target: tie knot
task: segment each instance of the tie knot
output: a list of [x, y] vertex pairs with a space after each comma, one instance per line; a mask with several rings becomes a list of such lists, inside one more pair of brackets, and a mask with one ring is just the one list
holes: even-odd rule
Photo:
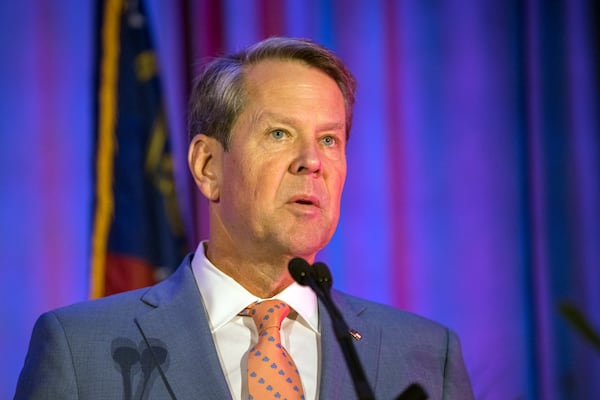
[[280, 330], [281, 323], [288, 314], [290, 310], [289, 306], [284, 301], [274, 299], [254, 303], [249, 306], [247, 310], [248, 314], [252, 317], [260, 335], [260, 333], [269, 328], [274, 327]]

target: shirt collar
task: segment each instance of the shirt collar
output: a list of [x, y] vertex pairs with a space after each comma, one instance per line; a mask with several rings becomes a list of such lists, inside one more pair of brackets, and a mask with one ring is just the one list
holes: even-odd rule
[[[212, 332], [216, 331], [228, 323], [250, 304], [261, 299], [248, 291], [235, 280], [218, 269], [205, 255], [205, 244], [208, 242], [204, 241], [198, 245], [192, 260], [192, 270], [198, 287], [204, 302]], [[295, 282], [273, 297], [286, 302], [300, 316], [299, 321], [318, 334], [318, 309], [316, 296], [309, 287], [302, 286]], [[221, 299], [228, 299], [226, 302]]]

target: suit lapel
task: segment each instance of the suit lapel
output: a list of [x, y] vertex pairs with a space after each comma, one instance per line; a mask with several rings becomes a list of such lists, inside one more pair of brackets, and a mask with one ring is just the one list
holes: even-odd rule
[[[319, 398], [326, 399], [340, 399], [357, 398], [353, 383], [340, 346], [336, 339], [331, 320], [324, 305], [319, 301], [319, 316], [321, 331], [321, 376]], [[362, 316], [366, 310], [365, 306], [353, 303], [350, 297], [332, 290], [332, 297], [348, 325], [350, 329], [360, 332], [362, 339], [353, 341], [357, 353], [368, 380], [373, 390], [376, 380], [380, 347], [381, 333], [379, 329], [367, 323]]]
[[149, 310], [137, 316], [136, 322], [142, 334], [152, 343], [159, 343], [166, 351], [166, 359], [162, 365], [165, 377], [171, 387], [176, 398], [209, 398], [230, 399], [231, 397], [220, 363], [212, 337], [206, 313], [190, 267], [190, 257], [187, 257], [175, 273], [168, 279], [152, 288], [143, 296], [142, 301], [151, 306]]

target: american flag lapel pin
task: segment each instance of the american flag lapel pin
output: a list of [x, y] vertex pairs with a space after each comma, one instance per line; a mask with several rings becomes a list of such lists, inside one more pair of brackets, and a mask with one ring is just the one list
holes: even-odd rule
[[356, 341], [360, 341], [362, 339], [362, 335], [357, 331], [355, 329], [351, 329], [350, 328], [349, 333]]

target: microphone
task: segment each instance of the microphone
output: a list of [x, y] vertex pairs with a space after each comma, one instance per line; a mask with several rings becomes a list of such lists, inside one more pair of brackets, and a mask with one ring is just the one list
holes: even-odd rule
[[323, 263], [317, 263], [311, 267], [307, 261], [301, 258], [294, 258], [289, 262], [288, 267], [291, 276], [301, 285], [310, 287], [325, 306], [330, 316], [336, 337], [344, 355], [349, 370], [351, 374], [355, 390], [357, 395], [360, 400], [374, 400], [374, 394], [367, 380], [363, 369], [352, 342], [349, 329], [339, 310], [331, 299], [330, 290], [332, 283], [331, 274], [327, 266]]
[[318, 262], [313, 265], [313, 271], [316, 278], [317, 284], [323, 291], [329, 292], [332, 286], [333, 281], [332, 276], [329, 269], [325, 263]]
[[302, 258], [297, 257], [291, 260], [288, 265], [288, 270], [293, 278], [298, 283], [303, 286], [310, 286], [310, 282], [312, 279], [310, 271], [310, 266], [308, 262]]
[[[288, 269], [293, 279], [301, 285], [310, 287], [325, 306], [331, 318], [336, 337], [344, 355], [346, 363], [351, 374], [357, 396], [361, 400], [374, 400], [375, 398], [372, 390], [367, 380], [363, 369], [352, 342], [350, 330], [341, 313], [332, 300], [330, 293], [333, 281], [331, 273], [327, 265], [321, 262], [317, 262], [311, 266], [307, 261], [301, 258], [293, 258], [288, 265]], [[429, 397], [420, 384], [413, 383], [398, 396], [395, 400], [424, 400]]]

